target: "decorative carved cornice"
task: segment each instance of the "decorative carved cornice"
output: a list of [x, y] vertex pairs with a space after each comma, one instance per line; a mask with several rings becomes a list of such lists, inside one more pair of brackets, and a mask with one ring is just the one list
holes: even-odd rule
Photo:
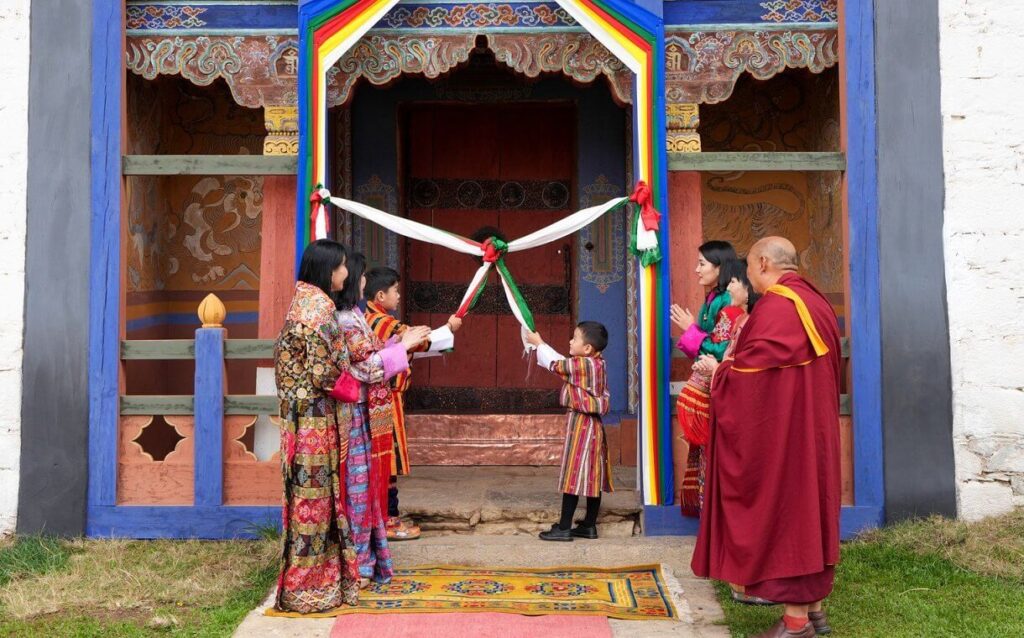
[[[178, 75], [197, 85], [206, 86], [219, 79], [225, 80], [237, 104], [251, 108], [270, 106], [295, 106], [297, 102], [297, 42], [277, 36], [242, 37], [238, 36], [131, 36], [127, 42], [126, 63], [129, 70], [148, 79], [163, 75]], [[468, 60], [475, 43], [475, 33], [425, 34], [371, 34], [359, 41], [328, 73], [327, 99], [330, 106], [345, 104], [358, 80], [363, 77], [373, 85], [384, 85], [404, 74], [420, 74], [433, 80]], [[539, 33], [489, 34], [486, 39], [498, 60], [528, 77], [536, 77], [542, 73], [564, 73], [575, 80], [586, 83], [593, 81], [600, 75], [607, 77], [614, 97], [622, 103], [631, 103], [632, 73], [594, 38], [586, 33]]]
[[816, 30], [689, 32], [672, 32], [666, 39], [666, 96], [668, 103], [684, 103], [707, 104], [721, 102], [730, 96], [737, 80], [744, 71], [761, 80], [768, 79], [789, 68], [806, 68], [817, 74], [838, 62], [838, 32], [833, 29]]
[[297, 101], [296, 89], [298, 52], [297, 43], [293, 40], [276, 36], [251, 37], [229, 36], [139, 36], [127, 38], [126, 64], [129, 70], [150, 80], [160, 75], [178, 75], [197, 85], [206, 86], [221, 78], [228, 84], [235, 102], [245, 107], [258, 108], [267, 105], [295, 105]]
[[460, 34], [423, 36], [419, 35], [381, 35], [369, 34], [358, 41], [328, 72], [327, 100], [329, 106], [338, 106], [348, 101], [352, 89], [361, 77], [376, 85], [384, 85], [404, 74], [421, 74], [432, 80], [450, 71], [459, 64], [467, 61], [474, 46], [475, 34]]
[[586, 33], [514, 34], [493, 33], [487, 35], [489, 48], [494, 52], [497, 60], [506, 64], [518, 72], [532, 78], [543, 72], [560, 72], [580, 82], [589, 83], [602, 74], [607, 78], [614, 97], [619, 103], [627, 104], [632, 102], [633, 74], [613, 54], [591, 35]]

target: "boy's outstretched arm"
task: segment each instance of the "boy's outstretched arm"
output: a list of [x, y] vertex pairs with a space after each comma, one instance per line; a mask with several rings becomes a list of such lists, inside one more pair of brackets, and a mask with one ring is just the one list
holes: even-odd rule
[[542, 337], [536, 332], [527, 332], [526, 338], [527, 342], [537, 348], [537, 361], [538, 365], [550, 371], [553, 363], [566, 359], [550, 346], [544, 342]]
[[445, 352], [454, 348], [454, 333], [462, 326], [462, 320], [454, 315], [452, 315], [445, 324], [431, 331], [429, 338], [425, 346], [415, 356], [422, 357], [438, 356]]

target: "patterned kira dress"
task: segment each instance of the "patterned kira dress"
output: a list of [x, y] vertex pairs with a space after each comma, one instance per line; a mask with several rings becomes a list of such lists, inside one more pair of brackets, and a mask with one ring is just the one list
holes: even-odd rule
[[334, 316], [334, 302], [318, 287], [299, 281], [286, 320], [275, 346], [275, 372], [282, 420], [281, 453], [284, 485], [283, 522], [283, 561], [275, 606], [278, 611], [307, 614], [327, 611], [343, 604], [356, 605], [359, 587], [356, 553], [344, 504], [344, 478], [341, 470], [345, 465], [352, 405], [338, 403], [328, 395], [342, 371], [349, 367], [347, 351], [333, 347], [340, 335]]
[[408, 355], [404, 347], [395, 340], [386, 343], [377, 338], [366, 322], [364, 314], [357, 308], [337, 312], [336, 317], [346, 350], [350, 353], [350, 373], [361, 382], [360, 399], [354, 410], [349, 435], [350, 446], [347, 467], [347, 506], [361, 577], [388, 583], [393, 573], [393, 566], [386, 533], [387, 495], [393, 455], [393, 396], [389, 379], [408, 370]]
[[561, 405], [567, 407], [567, 427], [559, 483], [562, 493], [588, 497], [597, 497], [602, 492], [612, 492], [612, 474], [602, 418], [609, 411], [610, 399], [606, 381], [606, 362], [600, 355], [589, 357], [562, 357], [544, 344], [538, 354], [538, 361], [545, 367], [562, 378], [564, 382], [560, 396]]
[[[698, 518], [703, 504], [705, 462], [703, 450], [709, 439], [710, 411], [710, 376], [693, 371], [676, 400], [677, 415], [682, 436], [690, 445], [683, 481], [681, 508], [684, 515]], [[734, 323], [743, 314], [743, 310], [733, 305], [729, 294], [712, 291], [700, 309], [697, 320], [679, 339], [677, 346], [687, 357], [696, 360], [700, 355], [710, 354], [720, 362], [729, 346]]]

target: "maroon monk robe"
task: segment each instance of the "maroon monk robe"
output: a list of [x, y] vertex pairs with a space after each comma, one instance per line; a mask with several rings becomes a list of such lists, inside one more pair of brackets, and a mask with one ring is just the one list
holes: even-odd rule
[[[692, 563], [695, 574], [747, 586], [747, 593], [793, 604], [815, 602], [831, 592], [833, 567], [839, 560], [839, 519], [841, 503], [839, 418], [840, 338], [836, 317], [828, 301], [811, 284], [796, 274], [787, 273], [777, 283], [795, 293], [805, 303], [811, 325], [805, 326], [794, 301], [771, 289], [758, 301], [736, 344], [734, 359], [722, 363], [714, 376], [705, 502]], [[815, 330], [820, 337], [817, 352], [810, 336]]]

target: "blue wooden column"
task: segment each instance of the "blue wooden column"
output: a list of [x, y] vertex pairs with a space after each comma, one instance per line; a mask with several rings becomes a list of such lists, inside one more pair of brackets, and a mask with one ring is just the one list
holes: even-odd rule
[[195, 337], [194, 419], [195, 464], [194, 469], [194, 504], [198, 507], [219, 507], [223, 501], [223, 437], [225, 378], [225, 365], [224, 361], [226, 329], [218, 328], [198, 328]]

